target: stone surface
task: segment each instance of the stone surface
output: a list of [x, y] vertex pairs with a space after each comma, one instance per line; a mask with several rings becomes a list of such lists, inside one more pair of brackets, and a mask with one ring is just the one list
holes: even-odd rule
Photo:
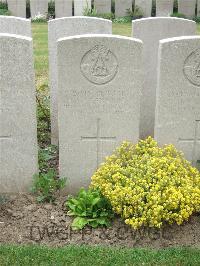
[[31, 37], [31, 20], [22, 18], [10, 16], [0, 16], [0, 33], [6, 33], [20, 35]]
[[1, 69], [0, 96], [0, 169], [0, 193], [28, 192], [32, 183], [33, 175], [37, 173], [37, 139], [36, 116], [36, 112], [35, 89], [34, 85], [35, 81], [34, 72], [33, 54], [32, 39], [28, 37], [16, 35], [0, 34], [0, 47]]
[[87, 34], [94, 33], [98, 34], [102, 33], [108, 34], [112, 34], [112, 21], [99, 18], [85, 17], [71, 17], [67, 18], [56, 19], [49, 21], [48, 25], [49, 37], [49, 71], [50, 69], [49, 77], [50, 83], [51, 105], [51, 136], [52, 144], [58, 145], [58, 131], [57, 108], [57, 71], [56, 67], [57, 63], [56, 58], [56, 41], [60, 38], [66, 37], [74, 35]]
[[159, 144], [165, 144], [172, 143], [180, 150], [184, 152], [186, 158], [196, 165], [197, 160], [200, 160], [200, 37], [195, 36], [193, 37], [183, 37], [167, 39], [160, 42], [159, 59], [159, 64], [160, 68], [158, 80], [156, 114], [155, 127], [155, 137]]
[[174, 0], [156, 0], [156, 16], [161, 17], [170, 17], [173, 12]]
[[48, 12], [48, 0], [30, 0], [31, 16], [33, 18], [38, 15], [40, 14], [46, 16]]
[[135, 7], [138, 7], [141, 11], [144, 17], [149, 17], [151, 16], [152, 8], [152, 0], [135, 0]]
[[183, 14], [189, 18], [195, 16], [196, 0], [178, 0], [178, 12], [182, 14]]
[[55, 0], [55, 14], [56, 18], [67, 17], [72, 16], [72, 0]]
[[197, 0], [197, 16], [200, 16], [200, 0]]
[[96, 9], [98, 13], [102, 14], [107, 13], [111, 13], [111, 0], [94, 0], [94, 6]]
[[142, 40], [144, 44], [143, 57], [143, 63], [144, 83], [142, 91], [141, 108], [140, 133], [140, 137], [143, 138], [154, 135], [155, 104], [156, 93], [157, 73], [157, 60], [158, 54], [159, 40], [172, 37], [188, 35], [194, 35], [196, 30], [196, 26], [195, 22], [188, 20], [177, 18], [162, 18], [158, 17], [156, 18], [151, 18], [136, 20], [132, 22], [133, 28], [133, 37], [137, 38]]
[[76, 16], [80, 16], [84, 15], [84, 10], [87, 9], [91, 9], [91, 0], [74, 0], [74, 15]]
[[12, 14], [14, 16], [25, 18], [26, 18], [26, 0], [7, 0], [8, 8], [8, 9]]
[[58, 75], [59, 97], [59, 127], [60, 177], [68, 177], [68, 192], [75, 193], [82, 187], [87, 187], [90, 182], [90, 178], [99, 165], [103, 162], [104, 158], [112, 153], [114, 149], [120, 145], [125, 140], [129, 140], [134, 142], [138, 141], [139, 133], [139, 120], [141, 77], [141, 62], [142, 42], [138, 40], [126, 37], [107, 35], [81, 35], [58, 40]]
[[130, 9], [132, 12], [132, 0], [115, 0], [115, 15], [116, 17], [120, 17], [127, 16], [127, 9]]

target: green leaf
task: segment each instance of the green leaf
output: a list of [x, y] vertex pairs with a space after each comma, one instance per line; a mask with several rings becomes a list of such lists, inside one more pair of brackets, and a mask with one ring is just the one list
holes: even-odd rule
[[110, 216], [111, 218], [112, 211], [111, 206], [107, 199], [101, 194], [100, 190], [86, 190], [82, 188], [79, 192], [77, 196], [69, 198], [67, 202], [66, 201], [66, 205], [69, 209], [67, 214], [71, 216], [77, 216], [74, 220], [72, 226], [73, 230], [81, 229], [87, 224], [95, 228], [99, 226], [100, 225], [105, 225], [107, 226]]
[[95, 198], [94, 198], [91, 203], [92, 205], [93, 206], [97, 204], [97, 203], [101, 201], [101, 198], [99, 197]]
[[83, 229], [86, 224], [88, 224], [88, 222], [86, 218], [80, 217], [76, 217], [73, 221], [72, 225], [72, 229], [75, 230], [79, 230]]

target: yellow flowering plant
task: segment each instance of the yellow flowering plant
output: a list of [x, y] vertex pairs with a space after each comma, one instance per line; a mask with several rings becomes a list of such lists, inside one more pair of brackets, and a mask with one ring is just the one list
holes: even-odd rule
[[165, 222], [171, 224], [176, 223], [180, 225], [194, 213], [200, 211], [200, 172], [195, 168], [186, 160], [181, 152], [177, 151], [173, 145], [167, 145], [162, 148], [160, 148], [155, 140], [149, 137], [145, 140], [141, 140], [135, 145], [129, 142], [124, 142], [100, 167], [92, 177], [91, 187], [100, 189], [102, 193], [111, 203], [113, 211], [125, 219], [125, 223], [132, 226], [135, 229], [145, 226], [160, 228]]

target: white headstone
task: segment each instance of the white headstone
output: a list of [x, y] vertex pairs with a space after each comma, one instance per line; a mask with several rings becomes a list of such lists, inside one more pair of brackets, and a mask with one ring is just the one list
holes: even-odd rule
[[31, 37], [31, 20], [22, 18], [10, 16], [0, 16], [0, 33], [6, 33], [20, 35]]
[[187, 159], [191, 161], [195, 165], [198, 159], [200, 161], [200, 37], [195, 36], [193, 37], [182, 37], [163, 40], [160, 42], [159, 61], [159, 71], [157, 93], [156, 120], [155, 121], [155, 137], [159, 144], [166, 144], [173, 143], [179, 150], [183, 151]]
[[72, 16], [72, 0], [55, 0], [55, 14], [56, 18], [67, 17]]
[[87, 187], [90, 182], [90, 178], [94, 172], [108, 155], [125, 140], [137, 142], [139, 135], [139, 119], [141, 79], [141, 63], [142, 41], [126, 37], [107, 35], [83, 35], [58, 40], [58, 75], [59, 97], [59, 132], [60, 172], [61, 177], [68, 177], [68, 191], [75, 194], [82, 187]]
[[127, 11], [130, 9], [132, 12], [132, 0], [115, 0], [115, 16], [117, 17], [121, 17], [129, 15], [127, 13]]
[[1, 66], [0, 89], [0, 193], [7, 193], [28, 192], [32, 183], [33, 175], [37, 173], [37, 138], [36, 115], [36, 106], [34, 82], [35, 84], [34, 73], [33, 54], [32, 39], [24, 36], [4, 34], [0, 34], [0, 50]]
[[112, 21], [99, 18], [85, 17], [70, 17], [66, 18], [57, 19], [49, 21], [48, 25], [49, 37], [49, 76], [50, 84], [51, 106], [51, 138], [52, 144], [58, 145], [58, 124], [57, 111], [58, 113], [57, 106], [57, 95], [58, 91], [57, 84], [57, 70], [56, 65], [57, 67], [56, 52], [56, 41], [60, 38], [76, 35], [93, 33], [100, 34], [112, 34]]
[[94, 0], [94, 6], [96, 9], [98, 13], [102, 14], [107, 13], [111, 13], [111, 0]]
[[178, 0], [178, 12], [185, 15], [186, 16], [190, 18], [194, 16], [195, 16], [196, 0]]
[[156, 18], [152, 18], [136, 20], [132, 22], [133, 30], [132, 36], [142, 40], [144, 44], [143, 55], [143, 66], [144, 82], [142, 91], [141, 108], [140, 133], [140, 138], [144, 138], [154, 135], [155, 105], [156, 92], [157, 76], [157, 60], [158, 54], [159, 40], [170, 37], [182, 36], [187, 35], [194, 35], [196, 30], [196, 26], [195, 22], [189, 20], [178, 18], [162, 18], [158, 17]]
[[144, 17], [149, 17], [151, 16], [152, 8], [152, 0], [135, 0], [135, 9], [137, 6], [142, 13]]
[[199, 18], [200, 14], [200, 0], [197, 0], [197, 15]]
[[161, 17], [170, 17], [173, 12], [174, 0], [156, 0], [156, 16]]
[[90, 9], [91, 9], [91, 0], [74, 0], [74, 15], [76, 16], [80, 16], [84, 15], [85, 10]]
[[47, 16], [48, 10], [48, 0], [30, 0], [30, 1], [31, 17], [33, 18], [39, 15]]
[[8, 8], [8, 9], [14, 17], [15, 16], [25, 18], [26, 18], [26, 0], [7, 0]]

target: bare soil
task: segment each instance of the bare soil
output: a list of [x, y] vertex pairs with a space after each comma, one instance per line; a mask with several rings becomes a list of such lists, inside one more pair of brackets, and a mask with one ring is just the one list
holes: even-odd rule
[[23, 194], [21, 195], [5, 197], [0, 196], [0, 244], [38, 244], [56, 247], [72, 244], [104, 245], [126, 247], [137, 247], [162, 248], [180, 246], [187, 246], [200, 247], [200, 215], [195, 215], [187, 222], [180, 226], [176, 225], [170, 226], [166, 226], [160, 230], [144, 228], [139, 230], [133, 230], [128, 226], [119, 218], [115, 218], [111, 228], [104, 228], [92, 229], [88, 227], [80, 231], [73, 231], [71, 228], [72, 218], [67, 216], [65, 205], [66, 197], [59, 196], [54, 204], [38, 204], [34, 196], [29, 194]]

